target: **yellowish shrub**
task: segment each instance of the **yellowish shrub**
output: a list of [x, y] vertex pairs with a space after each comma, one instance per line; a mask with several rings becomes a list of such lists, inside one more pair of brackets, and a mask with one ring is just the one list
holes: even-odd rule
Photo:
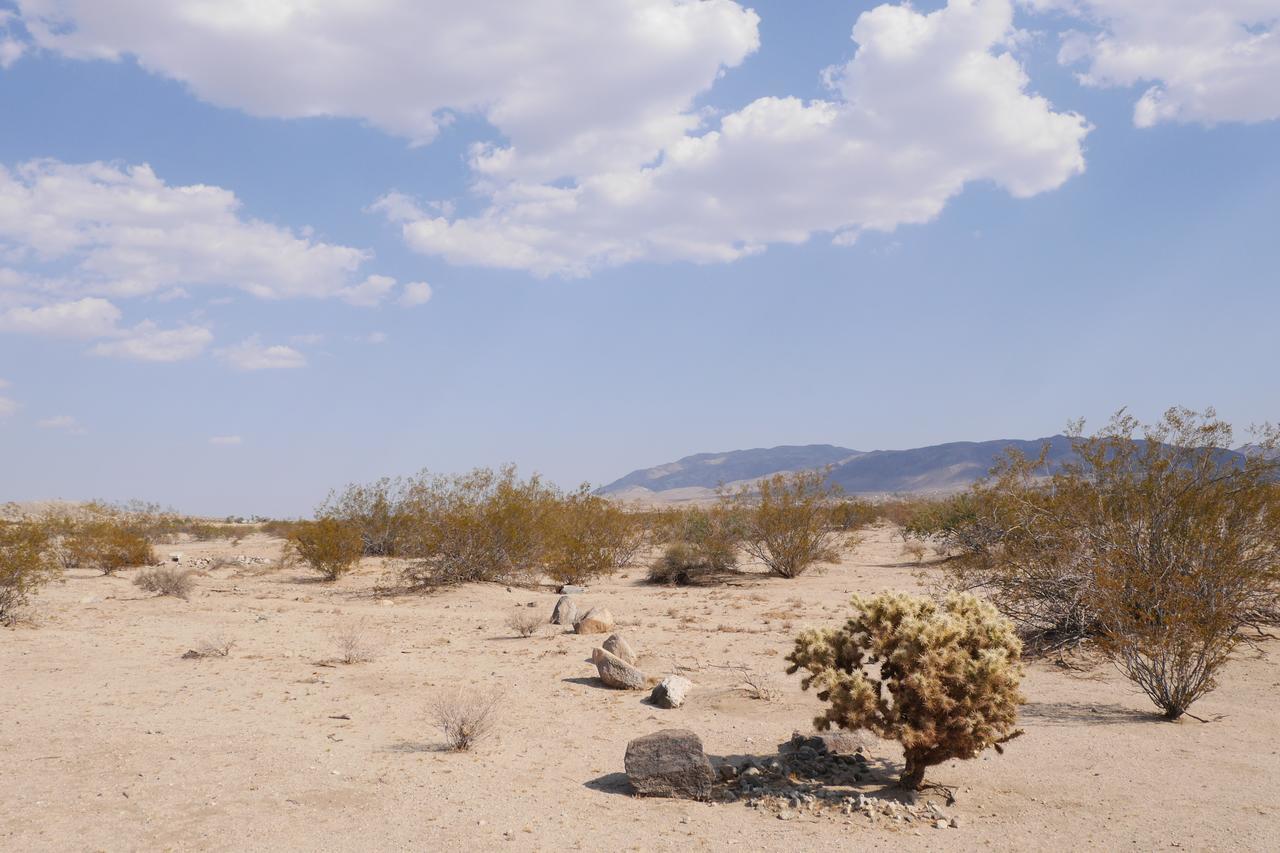
[[293, 525], [289, 534], [289, 541], [298, 558], [329, 581], [334, 581], [352, 569], [358, 562], [363, 552], [363, 542], [359, 530], [351, 524], [332, 518], [322, 518], [311, 522], [300, 522]]

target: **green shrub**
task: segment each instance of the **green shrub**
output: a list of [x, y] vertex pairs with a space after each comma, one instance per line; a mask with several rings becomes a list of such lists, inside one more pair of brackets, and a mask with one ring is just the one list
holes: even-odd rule
[[42, 525], [28, 521], [8, 522], [0, 521], [0, 623], [6, 623], [12, 620], [17, 609], [27, 603], [29, 596], [60, 573], [60, 568], [50, 549], [50, 536]]
[[789, 657], [788, 674], [804, 668], [803, 689], [816, 688], [819, 699], [830, 704], [814, 724], [819, 728], [867, 729], [882, 738], [896, 740], [903, 745], [905, 765], [899, 784], [912, 791], [921, 788], [927, 768], [951, 759], [968, 759], [1019, 734], [1014, 729], [1019, 704], [1024, 701], [1019, 691], [1021, 645], [1011, 624], [990, 605], [969, 594], [952, 594], [941, 608], [928, 598], [888, 593], [869, 598], [854, 597], [855, 615], [841, 629], [807, 630], [799, 636]]
[[746, 552], [769, 568], [773, 574], [786, 578], [795, 578], [815, 565], [838, 561], [840, 552], [853, 544], [854, 540], [832, 527], [831, 504], [841, 491], [830, 484], [825, 471], [806, 471], [776, 475], [762, 480], [753, 488], [745, 487], [729, 499], [741, 518], [742, 545]]
[[297, 523], [292, 526], [289, 536], [289, 542], [297, 557], [328, 581], [334, 581], [352, 569], [358, 562], [363, 552], [363, 543], [358, 529], [345, 522], [330, 518], [321, 518], [314, 521]]

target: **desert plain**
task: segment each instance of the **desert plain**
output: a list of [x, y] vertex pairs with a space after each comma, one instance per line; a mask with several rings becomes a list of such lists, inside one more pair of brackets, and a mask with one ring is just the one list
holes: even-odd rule
[[[633, 796], [622, 769], [626, 744], [637, 735], [674, 727], [695, 731], [711, 756], [770, 761], [794, 731], [809, 733], [820, 703], [785, 672], [784, 658], [800, 628], [843, 623], [851, 593], [919, 589], [921, 573], [891, 526], [879, 526], [837, 564], [790, 581], [750, 572], [723, 586], [676, 588], [649, 585], [641, 566], [592, 583], [579, 599], [611, 610], [650, 677], [680, 671], [696, 685], [684, 707], [668, 711], [647, 703], [648, 693], [608, 689], [598, 681], [589, 654], [602, 638], [546, 624], [526, 639], [507, 626], [513, 612], [551, 615], [558, 589], [475, 584], [413, 594], [394, 588], [392, 566], [374, 557], [335, 583], [321, 583], [302, 566], [275, 568], [284, 541], [258, 533], [242, 539], [159, 546], [200, 571], [190, 600], [151, 595], [131, 584], [132, 570], [112, 577], [75, 569], [40, 592], [22, 623], [0, 631], [0, 803], [0, 850], [621, 850], [1275, 850], [1280, 842], [1280, 645], [1265, 639], [1236, 653], [1217, 689], [1194, 707], [1199, 719], [1164, 722], [1141, 694], [1107, 664], [1080, 658], [1027, 664], [1020, 736], [1003, 751], [935, 767], [927, 778], [955, 789], [955, 803], [927, 795], [958, 827], [802, 807], [766, 808], [726, 793], [709, 803]], [[461, 690], [502, 692], [493, 733], [469, 752], [447, 751], [429, 712], [436, 697]], [[891, 798], [902, 755], [897, 744], [867, 739], [870, 775], [846, 793]], [[371, 660], [341, 664], [336, 638], [355, 634]], [[763, 676], [771, 698], [753, 698], [739, 666]], [[183, 657], [189, 651], [230, 641], [227, 656]]]

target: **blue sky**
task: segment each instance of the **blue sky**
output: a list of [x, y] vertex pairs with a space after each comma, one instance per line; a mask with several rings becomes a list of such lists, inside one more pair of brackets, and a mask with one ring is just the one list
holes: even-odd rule
[[598, 483], [693, 452], [818, 441], [869, 449], [1054, 433], [1076, 415], [1098, 424], [1121, 405], [1152, 418], [1169, 405], [1213, 406], [1238, 425], [1275, 419], [1280, 199], [1280, 0], [1135, 4], [1112, 0], [978, 0], [919, 4], [530, 0], [517, 15], [502, 3], [333, 3], [307, 17], [286, 1], [208, 6], [195, 0], [0, 0], [0, 499], [140, 497], [203, 513], [306, 514], [331, 486], [391, 474], [515, 462], [563, 484]]

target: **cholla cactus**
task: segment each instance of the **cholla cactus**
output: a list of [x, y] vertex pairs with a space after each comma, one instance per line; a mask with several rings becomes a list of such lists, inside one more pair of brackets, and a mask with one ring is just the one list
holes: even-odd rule
[[802, 688], [817, 687], [819, 699], [831, 704], [815, 722], [817, 728], [867, 729], [880, 737], [900, 741], [906, 757], [900, 785], [912, 791], [921, 788], [926, 768], [953, 758], [970, 758], [1013, 737], [1018, 706], [1024, 701], [1019, 691], [1021, 645], [1010, 622], [987, 603], [970, 594], [952, 594], [941, 607], [929, 599], [904, 594], [884, 593], [870, 598], [855, 596], [852, 603], [858, 612], [841, 629], [807, 630], [797, 638], [787, 673], [805, 669]]

